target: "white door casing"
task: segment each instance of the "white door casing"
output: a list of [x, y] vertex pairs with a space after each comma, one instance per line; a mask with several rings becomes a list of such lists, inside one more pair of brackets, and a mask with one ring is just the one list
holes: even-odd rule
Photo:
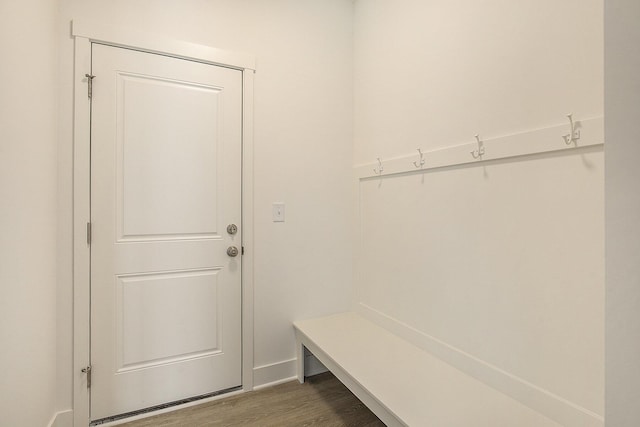
[[242, 247], [241, 227], [235, 235], [227, 232], [227, 224], [241, 224], [241, 165], [242, 73], [236, 70], [131, 50], [95, 44], [92, 49], [93, 86], [91, 146], [91, 362], [92, 368], [91, 419], [98, 419], [238, 386], [241, 382], [241, 256], [231, 257], [225, 253], [230, 246]]

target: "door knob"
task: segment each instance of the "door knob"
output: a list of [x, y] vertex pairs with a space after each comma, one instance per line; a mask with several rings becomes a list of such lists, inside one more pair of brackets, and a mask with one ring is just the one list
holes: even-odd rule
[[227, 250], [227, 255], [231, 257], [236, 257], [238, 254], [239, 253], [238, 248], [234, 246], [230, 246]]

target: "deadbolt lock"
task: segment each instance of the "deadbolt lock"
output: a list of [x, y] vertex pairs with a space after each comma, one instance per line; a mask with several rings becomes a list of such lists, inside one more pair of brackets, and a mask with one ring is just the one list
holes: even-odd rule
[[227, 226], [227, 230], [228, 234], [233, 235], [235, 235], [236, 234], [238, 230], [236, 225], [235, 224], [231, 224]]
[[231, 257], [235, 257], [237, 256], [239, 252], [238, 248], [234, 246], [230, 246], [227, 250], [227, 255]]

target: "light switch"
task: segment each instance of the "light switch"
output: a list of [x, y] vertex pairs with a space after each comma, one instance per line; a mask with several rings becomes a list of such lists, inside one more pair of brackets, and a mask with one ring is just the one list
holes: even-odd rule
[[273, 212], [273, 222], [284, 222], [285, 220], [285, 207], [284, 203], [280, 202], [276, 202], [272, 204]]

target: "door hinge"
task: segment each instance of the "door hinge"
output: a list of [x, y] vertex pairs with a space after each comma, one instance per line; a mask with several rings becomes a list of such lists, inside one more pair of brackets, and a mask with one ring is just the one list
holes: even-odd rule
[[82, 372], [86, 374], [87, 382], [87, 388], [90, 388], [91, 386], [92, 368], [90, 365], [81, 370]]
[[86, 232], [87, 244], [90, 245], [92, 241], [92, 227], [90, 222], [87, 222], [86, 227]]
[[91, 99], [92, 97], [92, 83], [95, 76], [90, 74], [85, 74], [86, 79], [87, 77], [88, 87], [88, 98]]

